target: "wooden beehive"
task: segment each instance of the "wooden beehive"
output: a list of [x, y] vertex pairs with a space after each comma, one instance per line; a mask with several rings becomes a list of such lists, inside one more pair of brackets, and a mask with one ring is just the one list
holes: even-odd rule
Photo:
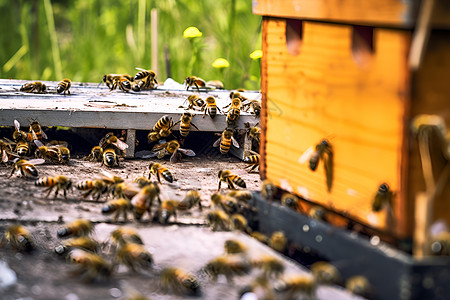
[[[444, 1], [355, 1], [297, 0], [289, 1], [259, 0], [254, 3], [254, 13], [263, 15], [262, 76], [263, 115], [261, 121], [263, 135], [261, 145], [262, 160], [261, 175], [273, 181], [285, 190], [291, 191], [312, 203], [316, 203], [396, 238], [411, 238], [416, 227], [414, 215], [417, 195], [426, 190], [416, 138], [410, 129], [412, 119], [421, 114], [438, 114], [450, 127], [450, 106], [446, 98], [450, 93], [450, 88], [445, 75], [450, 73], [450, 54], [449, 7]], [[310, 170], [304, 152], [326, 138], [332, 146], [334, 175], [331, 191], [327, 190], [323, 161], [314, 172]], [[372, 212], [372, 203], [378, 187], [385, 181], [394, 193], [393, 218], [388, 218], [385, 211]], [[450, 225], [450, 188], [445, 188], [434, 200], [433, 219], [445, 219]], [[438, 152], [432, 160], [436, 176], [441, 172], [446, 162]]]

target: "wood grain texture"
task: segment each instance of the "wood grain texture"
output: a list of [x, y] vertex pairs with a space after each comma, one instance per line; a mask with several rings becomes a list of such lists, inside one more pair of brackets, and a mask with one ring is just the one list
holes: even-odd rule
[[408, 0], [404, 1], [394, 0], [366, 0], [364, 1], [356, 0], [257, 0], [253, 3], [253, 12], [260, 15], [289, 18], [296, 18], [355, 24], [405, 28], [410, 28], [414, 25], [417, 14], [418, 0]]
[[[303, 21], [304, 32], [301, 53], [297, 56], [292, 56], [286, 51], [285, 20], [264, 17], [266, 39], [264, 39], [263, 75], [262, 82], [267, 82], [263, 91], [263, 98], [267, 103], [267, 125], [265, 155], [265, 176], [279, 184], [282, 188], [293, 191], [305, 198], [349, 215], [370, 226], [390, 231], [395, 229], [385, 227], [385, 214], [371, 212], [372, 200], [380, 184], [386, 181], [397, 194], [394, 206], [397, 223], [394, 234], [405, 235], [411, 229], [406, 227], [408, 216], [403, 213], [406, 205], [405, 196], [401, 191], [402, 181], [402, 154], [406, 142], [404, 138], [405, 123], [408, 104], [407, 97], [409, 89], [408, 83], [407, 56], [411, 32], [382, 29], [374, 29], [374, 53], [369, 61], [363, 66], [355, 62], [351, 49], [352, 26], [309, 22]], [[331, 193], [327, 192], [322, 162], [314, 173], [310, 170], [307, 162], [298, 162], [304, 151], [320, 142], [325, 137], [331, 142], [334, 152], [334, 181]]]

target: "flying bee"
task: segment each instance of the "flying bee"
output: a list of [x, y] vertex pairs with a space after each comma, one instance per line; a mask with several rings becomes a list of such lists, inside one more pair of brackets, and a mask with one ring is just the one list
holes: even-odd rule
[[275, 291], [280, 294], [284, 295], [284, 299], [299, 299], [299, 296], [302, 295], [309, 297], [309, 299], [314, 299], [316, 291], [317, 286], [317, 282], [313, 276], [305, 275], [292, 275], [288, 277], [283, 279], [279, 285], [275, 287]]
[[186, 193], [186, 194], [183, 200], [178, 203], [177, 208], [177, 209], [182, 210], [186, 210], [190, 209], [196, 205], [200, 206], [199, 207], [199, 210], [202, 211], [201, 198], [199, 191], [195, 190], [191, 190]]
[[[328, 192], [332, 192], [331, 191], [333, 179], [333, 152], [332, 147], [330, 143], [327, 139], [323, 139], [317, 144], [316, 144], [309, 159], [309, 168], [313, 171], [315, 171], [321, 159], [323, 162], [326, 179], [326, 183]], [[300, 158], [300, 160], [303, 160], [303, 156], [306, 156], [310, 152], [309, 148]]]
[[247, 166], [243, 168], [248, 168], [248, 173], [250, 173], [259, 167], [260, 157], [260, 156], [258, 153], [251, 151], [252, 155], [246, 156], [243, 160], [243, 162], [247, 164]]
[[39, 140], [35, 140], [35, 143], [38, 147], [35, 152], [35, 157], [37, 158], [41, 158], [47, 160], [48, 160], [53, 163], [60, 163], [63, 161], [60, 149], [58, 146], [46, 146]]
[[287, 239], [283, 232], [281, 231], [275, 231], [271, 236], [268, 242], [268, 245], [273, 249], [277, 251], [282, 253], [285, 251], [287, 244]]
[[217, 107], [215, 98], [211, 96], [210, 96], [205, 99], [205, 103], [202, 107], [202, 111], [203, 109], [204, 111], [203, 119], [207, 114], [212, 118], [210, 119], [214, 119], [217, 113], [217, 111], [221, 112], [221, 110]]
[[313, 264], [312, 264], [310, 268], [313, 275], [318, 283], [340, 285], [342, 282], [342, 278], [337, 268], [328, 262], [320, 261]]
[[152, 255], [148, 252], [142, 244], [130, 243], [126, 243], [121, 246], [116, 254], [116, 258], [117, 262], [124, 265], [130, 269], [134, 272], [136, 272], [139, 270], [146, 270], [151, 268], [153, 264], [153, 259]]
[[248, 261], [244, 258], [240, 256], [223, 255], [209, 261], [204, 268], [205, 273], [212, 277], [212, 279], [215, 283], [217, 280], [219, 275], [224, 275], [229, 283], [233, 282], [233, 276], [239, 276], [248, 274], [251, 270], [251, 266]]
[[118, 198], [107, 202], [103, 207], [102, 210], [102, 214], [108, 215], [114, 213], [115, 211], [115, 214], [113, 218], [113, 222], [116, 223], [121, 213], [125, 222], [127, 221], [127, 211], [131, 209], [131, 205], [130, 201], [124, 198]]
[[370, 298], [371, 294], [371, 286], [369, 282], [366, 277], [359, 275], [358, 275], [348, 278], [345, 284], [345, 288], [352, 293], [366, 298]]
[[229, 231], [231, 227], [231, 222], [229, 217], [227, 213], [222, 210], [216, 210], [209, 212], [206, 217], [207, 222], [210, 227], [211, 227], [212, 231], [216, 231], [220, 230], [225, 231]]
[[164, 224], [168, 224], [168, 221], [172, 215], [174, 217], [176, 221], [177, 216], [176, 212], [177, 208], [179, 202], [174, 200], [164, 200], [166, 201], [162, 201], [161, 205], [158, 209], [158, 217], [159, 223]]
[[302, 211], [302, 209], [299, 202], [300, 202], [299, 198], [296, 195], [286, 192], [282, 194], [281, 201], [281, 205], [288, 207], [296, 211]]
[[54, 249], [57, 254], [62, 255], [75, 248], [81, 249], [92, 252], [96, 253], [99, 249], [99, 243], [96, 241], [86, 236], [81, 236], [83, 237], [79, 237], [71, 238], [66, 240], [60, 245], [59, 245]]
[[250, 113], [254, 115], [255, 117], [255, 118], [260, 116], [261, 110], [261, 101], [257, 100], [246, 100], [242, 102], [242, 110], [248, 112], [250, 109]]
[[41, 82], [37, 81], [35, 82], [31, 82], [23, 84], [20, 89], [21, 92], [32, 93], [45, 93], [46, 89], [46, 85]]
[[161, 159], [166, 155], [171, 155], [170, 160], [171, 163], [181, 162], [181, 154], [179, 153], [183, 153], [184, 155], [191, 156], [191, 157], [196, 155], [194, 151], [190, 149], [187, 149], [181, 148], [179, 143], [177, 140], [173, 140], [162, 144], [155, 145], [152, 150], [153, 154], [149, 157], [157, 156], [159, 158], [157, 159]]
[[21, 225], [17, 224], [12, 225], [8, 226], [0, 242], [0, 246], [4, 247], [3, 246], [8, 243], [15, 251], [26, 252], [31, 252], [35, 248], [32, 240], [31, 235], [27, 228]]
[[274, 198], [278, 190], [277, 186], [274, 183], [267, 179], [265, 179], [262, 184], [261, 189], [261, 193], [263, 197], [266, 201], [273, 201]]
[[219, 181], [218, 184], [218, 190], [220, 190], [222, 181], [227, 183], [228, 184], [228, 188], [232, 189], [236, 189], [235, 188], [234, 184], [242, 188], [246, 188], [246, 185], [243, 179], [237, 175], [231, 173], [231, 171], [227, 170], [220, 170], [218, 174]]
[[228, 126], [234, 126], [237, 120], [240, 116], [241, 106], [241, 100], [238, 98], [233, 98], [231, 103], [231, 107], [225, 112], [227, 113], [226, 120]]
[[159, 196], [160, 190], [157, 184], [153, 183], [153, 184], [148, 185], [141, 189], [139, 193], [134, 196], [131, 200], [134, 216], [136, 220], [140, 221], [144, 213], [147, 211], [151, 217], [151, 207], [155, 198], [161, 205], [161, 201]]
[[35, 120], [30, 123], [30, 127], [29, 132], [31, 133], [33, 140], [37, 140], [41, 141], [48, 138], [44, 131], [42, 129], [38, 121]]
[[247, 246], [246, 246], [241, 242], [237, 240], [231, 239], [227, 240], [226, 240], [224, 244], [224, 249], [226, 254], [242, 254], [247, 252]]
[[149, 168], [149, 172], [148, 179], [151, 179], [151, 176], [152, 174], [156, 176], [159, 183], [161, 184], [160, 176], [161, 177], [162, 177], [167, 181], [170, 183], [172, 183], [174, 178], [172, 174], [167, 168], [160, 164], [159, 163], [151, 162], [148, 167]]
[[81, 249], [74, 249], [69, 252], [67, 257], [68, 261], [78, 266], [72, 271], [72, 274], [80, 277], [84, 281], [89, 282], [93, 281], [98, 278], [108, 278], [112, 272], [112, 268], [110, 264], [104, 259], [98, 255]]
[[74, 221], [67, 224], [62, 228], [58, 229], [57, 234], [57, 236], [61, 238], [61, 237], [76, 236], [76, 237], [85, 236], [89, 235], [93, 230], [94, 228], [93, 224], [88, 220], [84, 219], [78, 219]]
[[71, 86], [71, 80], [66, 78], [67, 79], [64, 79], [58, 83], [56, 91], [60, 94], [63, 93], [65, 96], [66, 92], [70, 95], [70, 90], [69, 90]]
[[263, 271], [263, 275], [268, 278], [279, 278], [283, 273], [285, 269], [285, 267], [282, 261], [275, 257], [271, 255], [264, 255], [260, 257], [251, 261], [252, 266], [255, 267], [259, 268]]
[[107, 185], [104, 181], [99, 179], [94, 179], [96, 180], [88, 180], [82, 181], [76, 184], [76, 188], [82, 191], [87, 191], [81, 196], [86, 199], [91, 193], [93, 198], [96, 196], [96, 201], [98, 201], [102, 194], [106, 193], [108, 189]]
[[25, 178], [26, 179], [36, 179], [38, 176], [38, 172], [35, 166], [35, 165], [42, 164], [46, 161], [43, 159], [33, 159], [29, 160], [21, 159], [17, 159], [14, 163], [12, 171], [10, 175], [8, 176], [10, 177], [16, 173], [20, 173], [21, 177]]
[[89, 154], [85, 159], [89, 161], [100, 162], [103, 160], [103, 149], [99, 146], [94, 146], [91, 150], [90, 154]]
[[249, 233], [252, 231], [248, 225], [247, 219], [241, 214], [234, 214], [230, 217], [234, 230], [236, 230]]
[[120, 78], [124, 78], [129, 81], [133, 81], [132, 77], [130, 75], [126, 74], [105, 74], [103, 77], [102, 82], [103, 82], [107, 85], [108, 89], [109, 87], [112, 91], [113, 87], [114, 81]]
[[156, 79], [156, 74], [155, 72], [151, 70], [147, 70], [139, 68], [135, 68], [141, 71], [137, 73], [134, 78], [134, 81], [139, 82], [141, 82], [140, 87], [141, 90], [152, 90], [157, 88], [158, 83]]
[[184, 82], [187, 87], [186, 90], [190, 89], [189, 88], [189, 87], [194, 86], [196, 87], [198, 92], [199, 92], [199, 87], [206, 87], [206, 82], [202, 79], [198, 77], [194, 76], [190, 76], [186, 78]]
[[71, 188], [72, 186], [72, 182], [70, 179], [63, 175], [56, 175], [58, 176], [53, 176], [45, 177], [38, 179], [35, 183], [36, 186], [47, 187], [47, 189], [43, 191], [46, 192], [48, 191], [46, 198], [48, 198], [53, 189], [56, 189], [54, 197], [55, 200], [60, 190], [62, 190], [64, 194], [64, 197], [67, 201], [67, 190]]
[[200, 291], [200, 285], [198, 279], [192, 274], [184, 270], [177, 268], [164, 268], [161, 273], [161, 286], [163, 291], [167, 292], [171, 292], [182, 295], [197, 295]]
[[117, 154], [116, 153], [115, 149], [110, 148], [103, 150], [103, 156], [102, 165], [104, 165], [111, 168], [112, 167], [120, 166], [119, 165], [119, 159]]
[[182, 137], [186, 137], [189, 134], [191, 127], [192, 126], [199, 130], [197, 126], [193, 123], [192, 124], [192, 119], [194, 115], [188, 112], [184, 112], [181, 117], [179, 123], [180, 121], [180, 134]]
[[372, 210], [375, 212], [379, 212], [382, 208], [384, 205], [391, 206], [392, 208], [393, 197], [394, 199], [394, 194], [387, 183], [382, 183], [378, 188], [372, 204]]
[[222, 132], [222, 133], [220, 138], [214, 142], [213, 147], [220, 147], [219, 149], [222, 155], [228, 153], [232, 145], [237, 148], [239, 148], [239, 143], [234, 139], [233, 134], [233, 129], [227, 128]]

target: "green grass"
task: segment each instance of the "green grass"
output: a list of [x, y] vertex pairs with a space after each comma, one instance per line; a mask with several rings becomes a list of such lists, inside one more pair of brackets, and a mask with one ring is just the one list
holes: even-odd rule
[[[8, 78], [42, 80], [59, 80], [69, 78], [74, 81], [91, 82], [99, 82], [105, 73], [128, 73], [134, 75], [137, 71], [134, 67], [151, 68], [151, 9], [158, 10], [158, 62], [159, 66], [158, 79], [163, 82], [167, 77], [168, 72], [165, 68], [164, 47], [168, 47], [171, 77], [181, 83], [186, 76], [195, 75], [207, 80], [220, 79], [228, 89], [240, 88], [259, 89], [259, 62], [250, 60], [249, 55], [253, 50], [261, 48], [261, 17], [252, 14], [250, 0], [167, 0], [163, 1], [151, 0], [98, 0], [56, 1], [46, 0], [14, 1], [0, 0], [0, 25], [5, 29], [0, 37], [2, 47], [0, 51], [0, 78]], [[193, 52], [190, 41], [183, 38], [183, 31], [190, 26], [196, 26], [204, 35], [194, 42], [201, 46], [193, 67], [189, 65]], [[222, 57], [230, 61], [230, 67], [222, 71], [212, 68], [211, 64], [217, 57]], [[189, 67], [196, 74], [190, 74]]]

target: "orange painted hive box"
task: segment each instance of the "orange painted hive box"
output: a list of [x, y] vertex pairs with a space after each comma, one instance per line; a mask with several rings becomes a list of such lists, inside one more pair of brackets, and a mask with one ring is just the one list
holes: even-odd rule
[[[420, 115], [434, 115], [429, 118], [418, 119], [424, 124], [438, 120], [446, 127], [450, 127], [450, 85], [447, 77], [450, 72], [450, 56], [449, 5], [442, 1], [433, 1], [431, 6], [419, 1], [399, 1], [395, 0], [371, 1], [304, 0], [290, 1], [254, 1], [254, 13], [263, 15], [262, 40], [261, 84], [263, 99], [261, 154], [261, 176], [271, 180], [284, 190], [293, 192], [310, 203], [320, 205], [365, 225], [400, 239], [412, 237], [416, 226], [416, 198], [432, 188], [425, 181], [423, 159], [419, 150], [418, 134], [413, 128], [413, 120]], [[431, 165], [433, 184], [437, 183], [446, 169], [448, 158], [440, 144], [440, 135], [431, 133], [425, 144]], [[435, 194], [431, 209], [432, 220], [443, 219], [450, 223], [450, 184], [444, 184]], [[391, 214], [388, 209], [373, 211], [373, 203], [381, 183], [386, 183], [392, 193]], [[320, 147], [317, 170], [311, 171], [310, 161], [316, 150], [315, 146], [325, 140]]]

